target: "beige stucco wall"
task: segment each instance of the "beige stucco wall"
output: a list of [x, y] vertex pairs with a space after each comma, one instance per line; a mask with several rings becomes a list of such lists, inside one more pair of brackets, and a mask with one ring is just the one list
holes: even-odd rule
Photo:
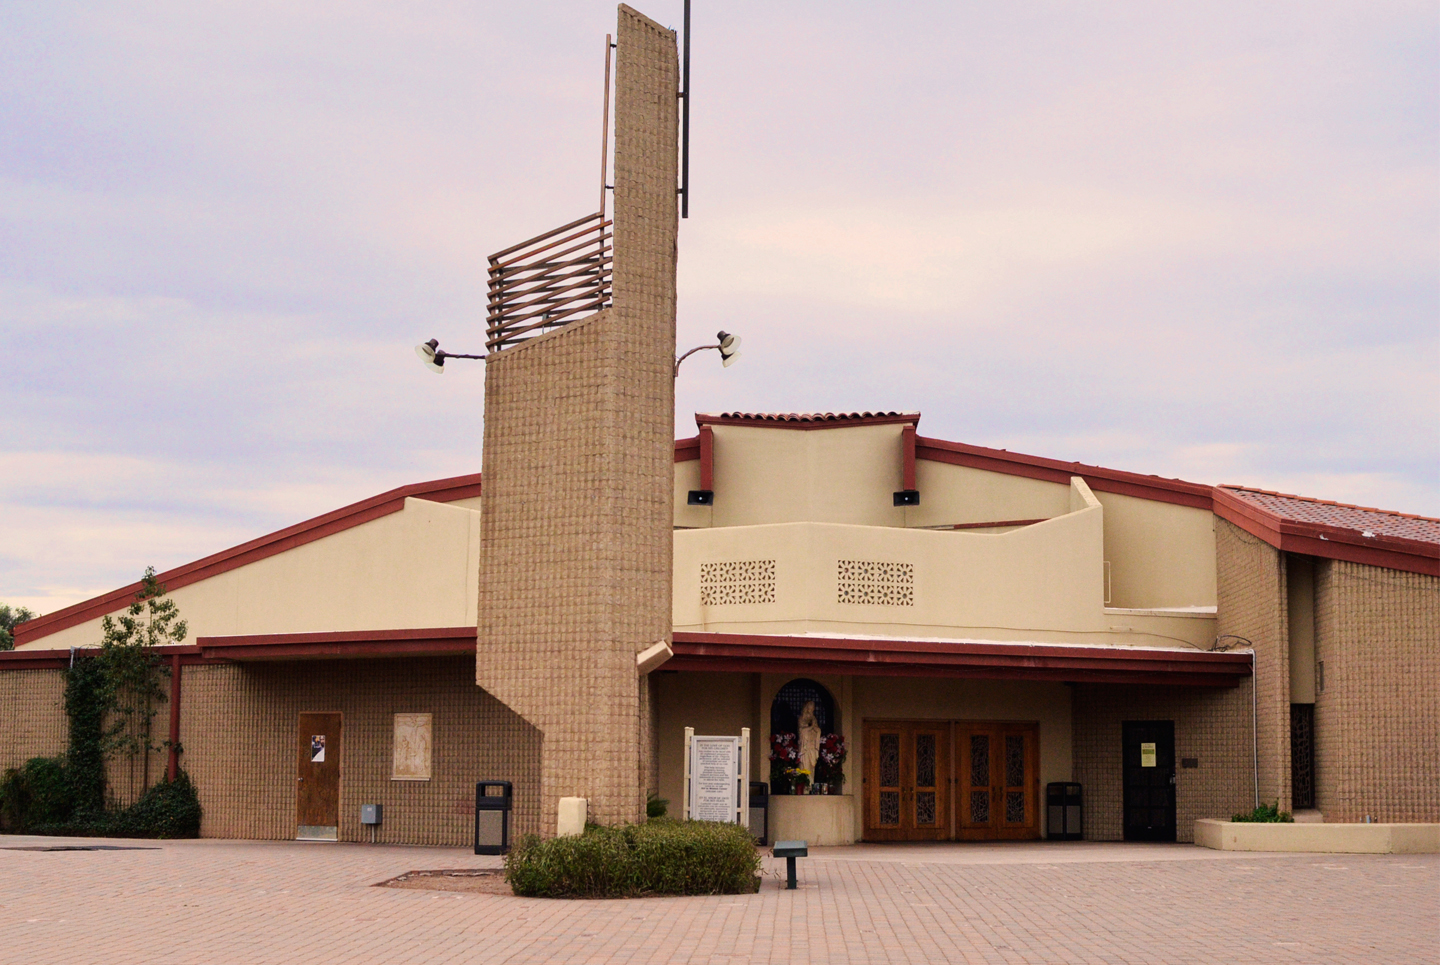
[[[170, 595], [189, 627], [189, 638], [217, 635], [417, 628], [466, 625], [475, 623], [479, 542], [479, 512], [461, 507], [410, 498], [402, 510], [171, 591]], [[99, 618], [35, 640], [25, 648], [46, 650], [99, 645], [102, 634]]]
[[[999, 521], [1054, 518], [1070, 513], [1072, 486], [926, 460], [916, 462], [917, 481], [921, 506], [894, 508], [892, 494], [901, 487], [902, 425], [854, 426], [810, 430], [718, 425], [713, 427], [715, 446], [714, 507], [688, 506], [687, 492], [700, 487], [699, 460], [675, 463], [674, 525], [683, 529], [813, 522], [900, 528], [926, 528]], [[1126, 609], [1215, 607], [1216, 601], [1214, 519], [1211, 511], [1113, 493], [1097, 493], [1098, 502], [1104, 507], [1103, 554], [1110, 606]], [[968, 536], [999, 535], [1010, 529], [967, 531]]]
[[[760, 707], [760, 675], [740, 673], [683, 673], [663, 671], [652, 676], [656, 686], [659, 795], [669, 801], [669, 816], [681, 817], [683, 786], [684, 727], [694, 727], [697, 734], [739, 736], [743, 727], [752, 728], [752, 751], [751, 768], [753, 780], [768, 781], [768, 763], [763, 764], [768, 748]], [[769, 707], [766, 703], [763, 717], [767, 722]]]
[[1211, 511], [1113, 493], [1098, 492], [1097, 497], [1105, 510], [1104, 552], [1109, 565], [1110, 606], [1124, 608], [1179, 607], [1212, 607], [1216, 605], [1215, 516]]
[[934, 526], [1010, 520], [1048, 518], [1066, 513], [1069, 505], [1069, 487], [1063, 484], [920, 459], [916, 467], [917, 487], [921, 494], [921, 506], [907, 509], [906, 526]]
[[[1042, 523], [998, 533], [807, 522], [676, 530], [673, 621], [676, 629], [769, 633], [836, 633], [924, 636], [1175, 647], [1208, 646], [1213, 638], [1213, 615], [1205, 612], [1144, 612], [1104, 607], [1104, 508], [1078, 477], [1067, 491], [1065, 512]], [[913, 604], [840, 602], [837, 571], [842, 560], [906, 563], [915, 567]], [[755, 560], [775, 561], [774, 601], [702, 604], [701, 565]], [[821, 431], [789, 435], [827, 435]]]
[[837, 430], [798, 430], [722, 425], [714, 426], [714, 505], [711, 525], [722, 527], [809, 521], [875, 526], [905, 526], [905, 509], [893, 507], [893, 493], [901, 488], [901, 425], [858, 426]]

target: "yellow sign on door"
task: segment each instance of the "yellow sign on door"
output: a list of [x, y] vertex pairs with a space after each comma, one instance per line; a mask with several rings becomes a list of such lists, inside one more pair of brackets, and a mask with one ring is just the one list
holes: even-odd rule
[[1141, 754], [1141, 767], [1156, 767], [1156, 743], [1150, 742], [1144, 742], [1140, 744]]

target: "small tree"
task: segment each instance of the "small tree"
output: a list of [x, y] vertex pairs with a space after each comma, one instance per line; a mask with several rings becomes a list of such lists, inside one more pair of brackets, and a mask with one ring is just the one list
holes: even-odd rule
[[20, 624], [34, 618], [37, 614], [22, 606], [12, 608], [6, 604], [0, 603], [0, 651], [7, 651], [14, 648], [14, 630]]
[[170, 672], [154, 652], [155, 646], [181, 644], [187, 635], [187, 623], [179, 618], [178, 606], [165, 596], [166, 588], [157, 581], [153, 567], [147, 567], [134, 601], [117, 620], [107, 616], [102, 621], [103, 638], [99, 658], [109, 689], [109, 721], [105, 729], [102, 746], [104, 754], [125, 754], [129, 759], [131, 784], [133, 788], [137, 757], [143, 761], [142, 788], [149, 790], [149, 754], [168, 745], [152, 741], [152, 724], [158, 705], [167, 699], [165, 684]]

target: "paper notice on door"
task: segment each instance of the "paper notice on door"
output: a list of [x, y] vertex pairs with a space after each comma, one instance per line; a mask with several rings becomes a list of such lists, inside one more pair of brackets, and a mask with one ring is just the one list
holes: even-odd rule
[[1157, 767], [1156, 743], [1150, 742], [1144, 742], [1140, 744], [1140, 753], [1141, 759], [1140, 766], [1145, 767]]
[[325, 751], [326, 735], [312, 735], [311, 746], [311, 763], [323, 763], [325, 759]]

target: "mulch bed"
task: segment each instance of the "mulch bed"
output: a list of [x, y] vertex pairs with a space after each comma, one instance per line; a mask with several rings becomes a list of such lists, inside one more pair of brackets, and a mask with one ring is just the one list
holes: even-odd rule
[[377, 884], [378, 887], [503, 895], [513, 895], [511, 888], [505, 880], [503, 869], [465, 869], [413, 870]]

